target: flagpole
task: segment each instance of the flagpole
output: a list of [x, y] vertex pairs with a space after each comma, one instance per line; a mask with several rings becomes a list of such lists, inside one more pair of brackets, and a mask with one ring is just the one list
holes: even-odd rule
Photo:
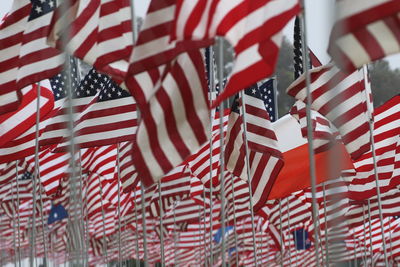
[[[290, 210], [289, 203], [288, 201], [286, 202], [287, 206], [287, 212], [288, 224], [288, 228], [290, 234], [291, 232], [290, 215]], [[289, 263], [291, 267], [292, 265], [292, 257], [290, 247], [291, 243], [291, 239], [289, 238], [288, 237], [289, 245]]]
[[[17, 215], [17, 222], [18, 240], [18, 266], [21, 267], [21, 252], [20, 235], [21, 237], [20, 228], [20, 214], [18, 210]], [[17, 199], [17, 204], [19, 208], [20, 203], [19, 194], [19, 185], [18, 174], [19, 176], [18, 169], [18, 165], [19, 163], [17, 159], [16, 164], [16, 181]]]
[[390, 250], [390, 262], [392, 265], [393, 259], [393, 251], [392, 236], [391, 220], [389, 220], [389, 234]]
[[[82, 162], [81, 151], [82, 150], [78, 149], [79, 159], [79, 173], [80, 177], [79, 182], [80, 187], [79, 194], [79, 199], [85, 202], [84, 203], [83, 205], [80, 205], [81, 215], [81, 223], [83, 228], [82, 231], [84, 238], [80, 239], [82, 240], [82, 247], [85, 255], [84, 260], [82, 257], [83, 263], [86, 259], [86, 264], [89, 264], [89, 257], [88, 252], [89, 242], [88, 237], [87, 212], [86, 215], [86, 221], [84, 217], [85, 213], [84, 210], [84, 206], [87, 200], [86, 195], [87, 195], [85, 192], [85, 198], [83, 195], [83, 185]], [[87, 188], [86, 186], [86, 190], [87, 192]]]
[[[223, 129], [224, 127], [223, 116], [220, 116], [219, 120], [220, 132], [220, 186], [221, 208], [221, 224], [222, 242], [221, 240], [222, 246], [222, 267], [226, 267], [225, 250], [226, 252], [225, 231], [225, 185], [224, 172], [225, 168], [224, 155], [224, 138]], [[224, 53], [223, 41], [222, 37], [218, 37], [218, 50], [219, 52], [217, 66], [218, 64], [218, 79], [220, 91], [222, 94], [224, 83], [223, 85], [224, 73], [224, 57], [223, 53]], [[224, 105], [222, 101], [219, 106], [220, 111], [224, 110]]]
[[370, 251], [371, 263], [371, 267], [373, 263], [373, 257], [372, 242], [373, 244], [372, 239], [372, 230], [371, 217], [370, 200], [370, 199], [367, 200], [368, 208], [368, 212], [369, 228], [370, 245]]
[[233, 211], [234, 229], [234, 238], [236, 250], [235, 253], [235, 258], [236, 266], [239, 266], [238, 254], [237, 253], [238, 244], [237, 227], [236, 212], [235, 201], [235, 197], [234, 180], [234, 175], [231, 175], [232, 183], [231, 185], [232, 189], [232, 193], [233, 203], [232, 201], [233, 207]]
[[134, 204], [135, 214], [135, 225], [136, 225], [135, 229], [135, 233], [136, 239], [135, 237], [136, 255], [136, 262], [135, 260], [136, 267], [139, 267], [140, 265], [140, 258], [139, 247], [139, 243], [138, 238], [139, 240], [138, 227], [138, 214], [137, 207], [136, 196], [136, 192], [137, 186], [135, 186], [134, 193], [134, 200], [135, 206]]
[[[42, 194], [40, 184], [39, 182], [39, 193], [40, 208], [40, 212], [42, 228], [42, 234], [44, 250], [44, 263], [43, 261], [44, 267], [47, 267], [47, 258], [48, 258], [46, 241], [45, 226], [44, 222], [43, 209], [43, 205]], [[39, 174], [39, 180], [40, 182], [40, 172]]]
[[141, 182], [141, 200], [142, 218], [142, 223], [143, 239], [144, 257], [144, 266], [147, 267], [148, 265], [147, 245], [147, 238], [146, 221], [146, 217], [145, 198], [145, 192], [143, 184]]
[[202, 191], [203, 201], [203, 211], [204, 217], [202, 225], [203, 227], [203, 236], [204, 242], [203, 240], [204, 246], [203, 244], [204, 250], [204, 263], [205, 267], [206, 267], [210, 266], [208, 265], [207, 256], [207, 242], [206, 244], [207, 238], [207, 227], [206, 225], [207, 211], [205, 203], [206, 199], [204, 187], [203, 188], [203, 193]]
[[[383, 220], [383, 216], [381, 200], [381, 196], [379, 180], [377, 166], [377, 162], [375, 146], [374, 133], [374, 127], [373, 122], [372, 115], [370, 110], [368, 110], [369, 118], [368, 123], [369, 121], [369, 130], [371, 138], [371, 148], [373, 160], [374, 175], [376, 187], [378, 207], [379, 212], [380, 224], [382, 239], [382, 243], [384, 255], [384, 258], [386, 266], [388, 266], [388, 259], [387, 255], [386, 242], [384, 232]], [[364, 79], [365, 90], [366, 96], [367, 110], [368, 108], [368, 102], [367, 104], [369, 97], [367, 87], [368, 89], [368, 86], [366, 77], [368, 74], [368, 69], [366, 65], [363, 65]]]
[[31, 239], [30, 262], [30, 266], [32, 267], [33, 266], [34, 254], [36, 254], [35, 248], [36, 242], [35, 243], [36, 233], [36, 197], [36, 183], [38, 178], [39, 180], [39, 171], [40, 173], [39, 164], [39, 160], [38, 156], [39, 152], [39, 134], [40, 112], [40, 82], [39, 82], [35, 85], [37, 85], [37, 99], [36, 103], [37, 105], [35, 132], [35, 157], [34, 155], [35, 166], [34, 171], [35, 171], [33, 180], [32, 181], [32, 185], [33, 189], [32, 196], [33, 203], [32, 210], [32, 224]]
[[[17, 265], [17, 254], [16, 237], [16, 216], [15, 212], [16, 206], [14, 194], [14, 188], [12, 188], [11, 191], [12, 195], [13, 213], [13, 238], [14, 256], [14, 263], [16, 267]], [[19, 204], [18, 207], [18, 213], [19, 211]]]
[[163, 217], [164, 213], [163, 211], [162, 194], [161, 181], [162, 180], [158, 181], [158, 185], [159, 201], [160, 216], [159, 220], [160, 226], [160, 241], [161, 259], [161, 265], [162, 267], [165, 266], [164, 246], [163, 227]]
[[105, 221], [105, 215], [103, 201], [103, 193], [102, 186], [100, 178], [100, 176], [98, 176], [99, 186], [100, 199], [102, 218], [103, 222], [102, 226], [103, 230], [103, 253], [105, 257], [105, 264], [108, 264], [108, 256], [106, 238]]
[[[211, 111], [210, 113], [210, 139], [209, 143], [210, 147], [210, 171], [209, 169], [210, 177], [210, 181], [209, 179], [210, 185], [210, 234], [210, 263], [209, 267], [213, 265], [213, 247], [212, 232], [213, 226], [213, 216], [212, 212], [213, 208], [213, 174], [212, 176], [213, 170], [213, 140], [212, 136], [213, 130], [213, 116]], [[210, 96], [209, 101], [211, 106], [213, 99], [213, 94], [215, 86], [215, 82], [214, 63], [213, 58], [214, 52], [212, 47], [209, 47], [209, 72]], [[219, 110], [219, 116], [223, 116], [223, 110]], [[203, 189], [204, 193], [205, 186], [204, 184]]]
[[121, 198], [120, 185], [120, 163], [119, 154], [120, 152], [119, 147], [119, 143], [117, 143], [117, 155], [116, 159], [117, 167], [117, 180], [118, 188], [117, 186], [118, 194], [118, 205], [117, 209], [118, 219], [118, 267], [122, 266], [121, 265], [121, 209], [120, 202]]
[[281, 252], [281, 257], [280, 266], [283, 267], [283, 258], [284, 260], [283, 253], [284, 246], [283, 237], [283, 233], [282, 216], [282, 212], [281, 201], [279, 198], [279, 220], [280, 230]]
[[364, 202], [362, 207], [363, 211], [363, 226], [364, 242], [364, 247], [363, 245], [364, 253], [364, 265], [366, 265], [367, 256], [366, 251], [366, 234], [365, 223], [366, 225], [365, 218], [365, 211]]
[[327, 219], [328, 219], [327, 215], [326, 202], [326, 186], [324, 182], [323, 184], [323, 196], [324, 204], [323, 209], [324, 207], [324, 213], [325, 221], [324, 223], [325, 227], [324, 232], [325, 230], [325, 251], [326, 257], [325, 255], [326, 266], [329, 266], [329, 245], [328, 230]]
[[173, 229], [174, 243], [174, 265], [178, 266], [177, 265], [177, 253], [176, 248], [177, 250], [176, 233], [176, 225], [175, 208], [177, 203], [175, 202], [173, 206], [173, 221], [174, 225]]
[[241, 98], [242, 102], [242, 109], [243, 117], [242, 115], [243, 121], [242, 120], [243, 128], [243, 133], [245, 153], [245, 162], [247, 174], [247, 182], [249, 189], [249, 197], [250, 211], [252, 227], [252, 232], [253, 246], [255, 265], [257, 267], [257, 257], [256, 242], [254, 224], [255, 226], [254, 219], [254, 209], [253, 198], [252, 185], [250, 179], [251, 175], [250, 166], [249, 154], [247, 134], [246, 108], [246, 103], [244, 91], [242, 90], [240, 93]]
[[319, 238], [317, 226], [317, 216], [318, 212], [316, 204], [316, 175], [314, 150], [313, 139], [313, 134], [311, 114], [311, 106], [312, 100], [310, 84], [311, 86], [311, 74], [310, 76], [308, 61], [309, 63], [309, 57], [307, 51], [308, 43], [307, 39], [307, 35], [305, 4], [305, 0], [301, 0], [302, 8], [302, 13], [300, 16], [303, 28], [301, 35], [303, 58], [303, 63], [306, 83], [307, 99], [306, 108], [307, 128], [308, 150], [309, 159], [310, 167], [310, 175], [312, 195], [312, 213], [314, 228], [315, 253], [316, 261], [316, 266], [319, 267], [320, 264], [319, 259]]

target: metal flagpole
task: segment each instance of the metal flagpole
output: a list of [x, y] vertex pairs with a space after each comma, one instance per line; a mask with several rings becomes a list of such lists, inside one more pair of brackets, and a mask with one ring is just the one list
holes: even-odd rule
[[[290, 215], [290, 210], [289, 203], [288, 201], [286, 202], [287, 206], [287, 210], [288, 226], [288, 230], [290, 234], [291, 232]], [[290, 246], [291, 246], [291, 240], [292, 239], [288, 238], [289, 244], [289, 265], [292, 266], [292, 258]], [[297, 255], [296, 253], [296, 257], [297, 259]], [[296, 264], [297, 266], [297, 263]]]
[[177, 203], [175, 201], [173, 208], [173, 228], [174, 244], [174, 265], [177, 266], [178, 266], [177, 261], [177, 248], [176, 231], [176, 227], [177, 227], [176, 223], [175, 208]]
[[324, 182], [323, 184], [323, 198], [324, 204], [323, 209], [324, 207], [324, 213], [325, 221], [324, 223], [325, 227], [324, 232], [325, 230], [325, 254], [326, 254], [325, 258], [326, 266], [329, 266], [329, 239], [328, 235], [327, 214], [326, 203], [327, 205], [326, 198], [326, 186]]
[[[16, 237], [16, 216], [15, 212], [16, 206], [14, 194], [14, 188], [11, 189], [12, 197], [12, 201], [13, 211], [12, 209], [13, 215], [13, 239], [14, 257], [14, 263], [16, 267], [17, 265], [17, 254]], [[19, 213], [19, 204], [17, 207]]]
[[38, 82], [37, 85], [37, 110], [36, 115], [35, 138], [35, 162], [34, 177], [32, 181], [33, 193], [32, 191], [33, 196], [32, 197], [33, 201], [32, 212], [31, 243], [30, 256], [30, 266], [32, 267], [33, 266], [34, 254], [36, 254], [35, 248], [36, 242], [35, 243], [36, 233], [36, 224], [35, 226], [36, 220], [36, 183], [38, 178], [39, 180], [39, 160], [38, 156], [39, 152], [39, 134], [40, 112], [40, 82]]
[[207, 248], [206, 243], [207, 237], [206, 232], [207, 234], [206, 227], [206, 221], [207, 215], [205, 203], [205, 191], [204, 188], [202, 193], [203, 201], [203, 224], [202, 222], [203, 230], [203, 236], [204, 242], [203, 240], [204, 246], [204, 263], [205, 267], [209, 266], [208, 265], [208, 261], [206, 260], [207, 254]]
[[[225, 186], [224, 171], [225, 167], [224, 156], [224, 142], [223, 127], [224, 129], [223, 120], [223, 116], [220, 116], [219, 122], [220, 126], [220, 186], [221, 208], [221, 233], [222, 255], [221, 253], [222, 259], [222, 267], [226, 267], [225, 250], [226, 252], [225, 227]], [[224, 49], [223, 44], [223, 40], [220, 36], [218, 39], [218, 50], [219, 52], [217, 65], [218, 67], [218, 79], [220, 91], [222, 94], [224, 83], [223, 85], [224, 73], [224, 54], [223, 56]], [[225, 108], [222, 101], [219, 106], [220, 112]]]
[[86, 186], [85, 198], [83, 195], [83, 181], [82, 166], [82, 162], [81, 151], [79, 148], [78, 152], [79, 158], [79, 173], [80, 177], [79, 182], [80, 187], [79, 192], [79, 199], [85, 203], [82, 205], [80, 205], [81, 215], [81, 221], [83, 229], [82, 228], [82, 233], [84, 237], [83, 239], [82, 237], [82, 246], [84, 253], [84, 258], [83, 260], [84, 264], [86, 259], [86, 264], [89, 265], [89, 256], [88, 252], [89, 248], [88, 231], [89, 231], [88, 227], [88, 223], [87, 212], [86, 215], [86, 221], [84, 217], [85, 215], [84, 209], [87, 201], [86, 194], [87, 196], [87, 188]]
[[117, 209], [118, 223], [118, 266], [121, 266], [121, 209], [120, 202], [121, 198], [120, 183], [120, 165], [119, 152], [120, 154], [119, 147], [119, 143], [117, 143], [117, 156], [116, 160], [117, 166], [117, 179], [118, 189], [117, 187], [118, 193], [118, 205]]
[[140, 265], [140, 260], [139, 247], [139, 243], [138, 238], [139, 240], [138, 227], [138, 213], [137, 209], [136, 194], [136, 189], [137, 187], [135, 185], [134, 194], [134, 200], [135, 206], [134, 204], [135, 218], [135, 222], [136, 226], [135, 229], [135, 233], [136, 239], [135, 237], [136, 255], [136, 259], [135, 264], [136, 262], [136, 267], [139, 267]]
[[98, 175], [99, 187], [100, 199], [102, 218], [103, 222], [102, 226], [103, 230], [103, 253], [105, 257], [105, 264], [108, 264], [108, 258], [107, 245], [106, 238], [105, 221], [105, 215], [103, 203], [103, 194], [101, 181], [99, 176]]
[[[40, 212], [42, 228], [42, 234], [44, 250], [44, 261], [43, 263], [44, 267], [48, 266], [47, 265], [47, 260], [48, 256], [47, 252], [47, 248], [46, 239], [47, 241], [45, 230], [45, 226], [43, 212], [43, 206], [42, 193], [40, 187], [40, 182], [39, 185], [39, 194], [40, 208]], [[40, 179], [40, 172], [39, 174], [39, 181]], [[34, 190], [36, 190], [35, 188]]]
[[[20, 228], [20, 214], [21, 213], [17, 212], [17, 222], [18, 240], [18, 266], [21, 267], [21, 252], [20, 235], [21, 237]], [[20, 204], [19, 193], [19, 184], [18, 175], [19, 177], [18, 168], [18, 159], [16, 162], [16, 182], [17, 200], [17, 204], [18, 208]]]
[[363, 245], [364, 253], [364, 257], [363, 262], [364, 260], [364, 265], [366, 265], [367, 254], [366, 253], [366, 236], [365, 223], [366, 225], [365, 218], [365, 211], [364, 202], [363, 205], [363, 226], [364, 242], [364, 247]]
[[[211, 111], [210, 113], [210, 139], [209, 143], [210, 147], [210, 183], [210, 262], [209, 266], [213, 266], [213, 241], [212, 237], [213, 229], [213, 212], [212, 214], [213, 208], [213, 176], [212, 174], [213, 170], [212, 165], [213, 167], [213, 142], [212, 138], [213, 128], [213, 116]], [[215, 79], [214, 67], [213, 54], [214, 56], [213, 47], [209, 47], [209, 69], [210, 73], [209, 74], [210, 80], [209, 78], [210, 89], [209, 87], [210, 92], [210, 96], [209, 100], [211, 106], [213, 99], [213, 94], [215, 86], [215, 82], [214, 77]], [[223, 116], [223, 110], [219, 110], [219, 116]]]
[[307, 100], [306, 106], [307, 130], [308, 147], [308, 151], [310, 166], [310, 174], [312, 197], [312, 212], [314, 228], [314, 242], [316, 261], [316, 266], [319, 267], [320, 264], [319, 259], [319, 238], [317, 226], [317, 216], [318, 212], [316, 202], [316, 180], [315, 161], [314, 152], [313, 137], [313, 133], [311, 115], [311, 108], [312, 98], [310, 89], [311, 79], [309, 69], [309, 58], [307, 50], [308, 45], [307, 38], [307, 30], [305, 16], [306, 15], [305, 8], [305, 0], [302, 0], [302, 13], [298, 16], [301, 18], [302, 30], [301, 35], [303, 59], [303, 63], [305, 76], [306, 80]]
[[283, 252], [284, 246], [283, 237], [282, 220], [282, 213], [281, 200], [279, 200], [279, 218], [280, 230], [281, 252], [280, 250], [281, 254], [281, 259], [280, 266], [283, 267]]
[[373, 262], [373, 258], [372, 241], [372, 231], [371, 218], [370, 199], [366, 200], [368, 201], [368, 212], [369, 228], [370, 245], [370, 248], [371, 266]]
[[163, 220], [164, 212], [163, 210], [162, 195], [161, 181], [159, 181], [158, 184], [159, 201], [160, 217], [160, 241], [161, 259], [161, 266], [165, 266], [164, 244], [163, 229]]
[[[379, 181], [377, 166], [376, 152], [375, 147], [373, 124], [372, 116], [369, 114], [369, 127], [371, 138], [371, 148], [373, 159], [374, 174], [376, 187], [377, 196], [378, 208], [379, 212], [380, 224], [382, 239], [382, 243], [384, 255], [384, 258], [386, 266], [388, 266], [388, 260], [386, 246], [386, 242], [384, 232], [382, 206], [381, 201], [381, 197]], [[366, 97], [366, 101], [368, 101], [369, 97], [367, 89], [368, 84], [367, 83], [367, 79], [365, 78], [368, 72], [367, 66], [365, 65], [363, 66], [364, 76], [364, 80]], [[369, 113], [372, 111], [368, 110]], [[368, 109], [368, 105], [367, 103], [367, 107]]]
[[391, 220], [389, 220], [389, 234], [390, 250], [390, 264], [392, 264], [393, 260], [393, 251], [392, 236]]
[[146, 219], [145, 197], [145, 192], [143, 184], [141, 182], [141, 200], [142, 218], [142, 223], [143, 239], [144, 257], [144, 266], [147, 267], [148, 265], [147, 246]]
[[242, 121], [243, 127], [243, 133], [245, 153], [245, 162], [247, 174], [247, 181], [249, 189], [249, 193], [250, 199], [249, 198], [250, 208], [250, 213], [251, 217], [252, 229], [253, 247], [254, 253], [255, 266], [257, 267], [257, 254], [256, 245], [254, 224], [254, 211], [252, 187], [251, 180], [250, 181], [251, 174], [249, 158], [249, 152], [247, 138], [247, 132], [246, 111], [246, 103], [244, 91], [242, 90], [240, 93], [241, 98], [242, 102], [242, 113], [243, 123]]
[[235, 176], [231, 175], [232, 179], [232, 185], [231, 183], [232, 189], [232, 193], [233, 203], [232, 201], [233, 207], [233, 211], [234, 229], [234, 238], [236, 250], [235, 251], [235, 258], [236, 266], [239, 266], [239, 262], [237, 250], [238, 249], [238, 245], [237, 228], [236, 212], [235, 197], [234, 181], [234, 177]]

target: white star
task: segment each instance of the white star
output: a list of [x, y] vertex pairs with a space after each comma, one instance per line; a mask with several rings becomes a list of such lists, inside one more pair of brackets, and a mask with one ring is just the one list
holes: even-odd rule
[[123, 94], [119, 91], [117, 92], [118, 96], [121, 96]]
[[94, 88], [94, 85], [92, 84], [90, 84], [90, 88], [94, 89], [92, 88]]
[[116, 88], [114, 87], [113, 86], [112, 91], [115, 92]]
[[38, 6], [35, 8], [35, 9], [38, 14], [42, 13], [42, 8]]
[[90, 94], [90, 91], [88, 90], [85, 91], [87, 92], [85, 93]]
[[254, 95], [256, 92], [256, 91], [253, 87], [252, 92]]
[[268, 90], [268, 94], [272, 93], [270, 92], [272, 91]]
[[101, 82], [100, 85], [102, 87], [104, 87], [104, 83]]
[[111, 98], [111, 94], [109, 93], [107, 94], [109, 98]]
[[269, 98], [268, 102], [272, 102], [271, 98], [270, 100]]

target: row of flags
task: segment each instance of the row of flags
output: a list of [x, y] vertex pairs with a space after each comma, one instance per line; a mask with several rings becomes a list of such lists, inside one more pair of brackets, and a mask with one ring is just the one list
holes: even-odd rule
[[[320, 264], [338, 254], [338, 261], [362, 259], [365, 266], [382, 262], [384, 252], [380, 246], [385, 240], [392, 254], [391, 261], [396, 261], [398, 210], [398, 118], [399, 100], [397, 95], [377, 109], [373, 109], [367, 68], [359, 69], [369, 62], [400, 51], [398, 22], [400, 7], [395, 0], [384, 0], [374, 3], [350, 0], [338, 0], [338, 17], [332, 32], [329, 50], [334, 60], [323, 66], [310, 51], [311, 127], [307, 127], [306, 117], [307, 89], [301, 50], [300, 21], [296, 21], [295, 52], [295, 80], [286, 91], [297, 100], [289, 114], [277, 120], [275, 80], [267, 78], [274, 73], [284, 26], [302, 10], [299, 0], [226, 0], [152, 0], [137, 40], [133, 40], [131, 7], [129, 0], [70, 1], [69, 5], [51, 0], [15, 0], [12, 9], [0, 23], [0, 195], [1, 250], [11, 262], [21, 250], [24, 258], [31, 242], [38, 257], [48, 257], [60, 264], [76, 256], [69, 253], [83, 240], [91, 265], [108, 262], [121, 257], [121, 248], [125, 257], [161, 262], [160, 250], [166, 263], [182, 266], [201, 265], [213, 258], [212, 264], [220, 265], [224, 258], [234, 265], [279, 265], [284, 264], [317, 265], [315, 253], [321, 253]], [[215, 83], [213, 56], [209, 47], [219, 37], [225, 37], [235, 50], [234, 66], [224, 88], [212, 88]], [[318, 224], [312, 224], [307, 135], [313, 135], [317, 182]], [[371, 147], [372, 138], [375, 146], [382, 203], [377, 202]], [[84, 226], [82, 240], [75, 240], [71, 217], [81, 220]], [[212, 108], [231, 96], [235, 98], [231, 108], [222, 110]], [[329, 160], [334, 152], [340, 155], [335, 172], [329, 172]], [[71, 178], [76, 179], [78, 198], [72, 201]], [[385, 232], [366, 240], [380, 222]], [[382, 204], [385, 221], [378, 221], [378, 204]], [[316, 249], [313, 230], [318, 231], [322, 241]], [[83, 209], [77, 214], [73, 208], [76, 200]], [[34, 225], [36, 234], [34, 242], [29, 237]], [[222, 237], [228, 248], [223, 252]]]

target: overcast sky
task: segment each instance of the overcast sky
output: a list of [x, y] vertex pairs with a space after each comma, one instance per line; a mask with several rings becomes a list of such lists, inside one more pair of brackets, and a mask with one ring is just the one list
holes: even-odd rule
[[[330, 58], [326, 51], [327, 49], [329, 39], [329, 35], [333, 20], [334, 0], [306, 0], [307, 24], [308, 38], [309, 46], [320, 60], [323, 63], [327, 63]], [[135, 11], [138, 16], [144, 17], [150, 0], [134, 0], [135, 6]], [[2, 18], [10, 9], [13, 1], [11, 0], [1, 0], [0, 11], [0, 17]], [[387, 58], [389, 61], [392, 67], [396, 67], [400, 68], [400, 54]], [[284, 31], [285, 35], [291, 40], [293, 39], [293, 27], [294, 21], [288, 24]]]

